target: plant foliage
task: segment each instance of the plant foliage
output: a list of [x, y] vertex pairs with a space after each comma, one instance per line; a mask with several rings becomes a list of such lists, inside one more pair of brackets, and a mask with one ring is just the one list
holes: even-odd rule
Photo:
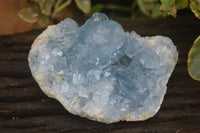
[[187, 60], [188, 66], [188, 71], [191, 77], [196, 80], [200, 81], [200, 35], [194, 42], [193, 46], [190, 51], [188, 55], [188, 62]]
[[190, 8], [196, 17], [200, 19], [200, 0], [133, 0], [133, 1], [130, 7], [126, 6], [119, 5], [113, 4], [101, 4], [103, 3], [96, 4], [92, 6], [91, 0], [28, 0], [33, 3], [33, 7], [31, 8], [22, 9], [18, 14], [20, 18], [21, 18], [25, 21], [31, 23], [39, 22], [40, 25], [43, 26], [47, 25], [49, 21], [54, 16], [58, 13], [62, 11], [72, 4], [74, 2], [79, 10], [83, 12], [87, 17], [90, 17], [94, 12], [98, 12], [104, 9], [112, 11], [118, 11], [130, 13], [133, 18], [136, 17], [144, 16], [145, 15], [154, 18], [166, 16], [170, 16], [176, 17], [177, 15], [178, 10], [187, 9], [185, 8]]
[[[19, 17], [23, 19], [23, 20], [27, 22], [32, 23], [38, 22], [41, 27], [46, 26], [51, 18], [53, 16], [67, 8], [72, 2], [72, 0], [31, 0], [32, 4], [33, 2], [33, 7], [31, 8], [26, 8], [21, 10], [18, 14]], [[80, 10], [85, 14], [86, 14], [90, 13], [91, 9], [91, 0], [74, 0], [77, 7]]]

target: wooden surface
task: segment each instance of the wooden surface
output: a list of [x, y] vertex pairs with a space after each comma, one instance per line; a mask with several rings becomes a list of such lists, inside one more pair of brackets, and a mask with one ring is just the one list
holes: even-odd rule
[[188, 76], [186, 64], [187, 54], [193, 42], [198, 35], [200, 35], [200, 20], [195, 19], [193, 16], [186, 16], [175, 19], [170, 18], [163, 20], [154, 20], [146, 18], [133, 20], [129, 19], [115, 19], [118, 21], [124, 26], [125, 30], [129, 31], [133, 30], [142, 35], [155, 35], [157, 34], [169, 36], [173, 40], [179, 51], [179, 61], [168, 83], [168, 89], [160, 110], [154, 117], [146, 121], [134, 122], [121, 122], [107, 125], [76, 116], [69, 113], [63, 108], [59, 102], [44, 95], [32, 77], [28, 66], [27, 57], [32, 42], [41, 31], [34, 31], [18, 35], [6, 36], [0, 36], [0, 133], [30, 133], [34, 132], [57, 133], [61, 132], [78, 133], [97, 133], [126, 133], [130, 132], [139, 133], [200, 133], [200, 82], [194, 81]]

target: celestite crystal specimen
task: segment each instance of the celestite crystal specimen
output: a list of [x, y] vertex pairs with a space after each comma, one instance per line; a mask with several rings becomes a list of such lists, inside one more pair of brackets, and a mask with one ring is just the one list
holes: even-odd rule
[[50, 26], [35, 40], [30, 51], [28, 59], [30, 68], [33, 76], [45, 94], [56, 99], [71, 113], [77, 115], [101, 122], [110, 123], [120, 121], [132, 121], [145, 120], [155, 115], [159, 109], [166, 91], [166, 85], [178, 59], [178, 53], [172, 41], [167, 37], [160, 36], [148, 37], [141, 37], [133, 31], [130, 33], [124, 31], [120, 24], [112, 20], [109, 20], [105, 14], [100, 13], [96, 13], [88, 20], [80, 28], [74, 20], [68, 18], [56, 25]]

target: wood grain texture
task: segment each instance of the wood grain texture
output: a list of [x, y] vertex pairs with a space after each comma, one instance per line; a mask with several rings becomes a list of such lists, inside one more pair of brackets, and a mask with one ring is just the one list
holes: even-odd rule
[[120, 122], [112, 124], [105, 124], [93, 121], [70, 114], [65, 110], [59, 102], [44, 95], [37, 84], [32, 77], [27, 63], [28, 52], [34, 39], [42, 32], [41, 30], [33, 31], [26, 33], [16, 35], [4, 36], [0, 36], [0, 132], [5, 133], [32, 133], [36, 132], [55, 133], [65, 132], [74, 133], [127, 133], [131, 132], [138, 133], [200, 133], [200, 82], [195, 81], [190, 78], [187, 72], [187, 54], [194, 40], [200, 33], [200, 21], [191, 16], [184, 16], [174, 19], [170, 18], [166, 19], [156, 19], [154, 20], [146, 18], [131, 20], [133, 19], [121, 18], [113, 18], [123, 25], [124, 29], [128, 31], [134, 30], [143, 36], [146, 35], [163, 35], [168, 36], [173, 40], [179, 51], [179, 61], [168, 83], [168, 87], [167, 92], [160, 110], [154, 117], [145, 121], [133, 122]]

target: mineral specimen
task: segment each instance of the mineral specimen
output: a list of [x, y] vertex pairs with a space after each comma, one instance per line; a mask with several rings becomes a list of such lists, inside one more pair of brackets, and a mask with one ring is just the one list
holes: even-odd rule
[[101, 122], [110, 123], [120, 121], [134, 121], [145, 120], [155, 115], [159, 109], [166, 91], [166, 85], [178, 59], [178, 53], [172, 41], [167, 37], [160, 36], [146, 37], [141, 37], [133, 31], [130, 33], [124, 31], [120, 24], [112, 20], [109, 20], [105, 14], [100, 13], [96, 13], [91, 17], [80, 28], [74, 20], [68, 18], [56, 25], [50, 26], [35, 40], [30, 51], [28, 59], [30, 68], [33, 76], [45, 94], [56, 99], [70, 112], [77, 115]]

